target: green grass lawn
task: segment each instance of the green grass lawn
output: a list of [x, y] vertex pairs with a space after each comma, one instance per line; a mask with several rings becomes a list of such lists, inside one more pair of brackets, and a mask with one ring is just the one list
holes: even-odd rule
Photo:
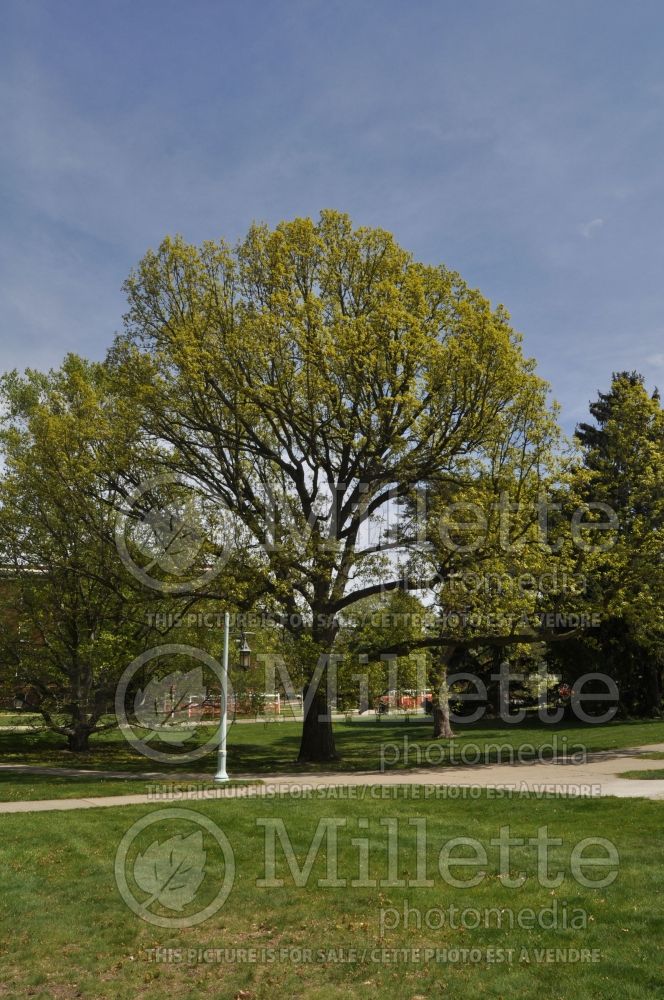
[[632, 770], [621, 773], [621, 777], [630, 779], [645, 779], [664, 780], [664, 769], [657, 769], [653, 770]]
[[[642, 770], [633, 770], [622, 772], [620, 776], [629, 779], [643, 779], [664, 780], [664, 769]], [[664, 760], [664, 752], [648, 752], [637, 755], [641, 759]]]
[[[647, 1000], [664, 995], [664, 847], [661, 836], [664, 804], [649, 801], [532, 799], [494, 800], [484, 795], [477, 799], [296, 799], [237, 799], [188, 803], [185, 814], [211, 818], [226, 834], [235, 853], [236, 882], [224, 906], [204, 923], [176, 931], [153, 926], [132, 913], [117, 892], [113, 866], [118, 843], [132, 824], [158, 807], [144, 806], [65, 813], [0, 816], [2, 965], [0, 996], [72, 999], [76, 997], [139, 1000], [213, 998], [252, 1000], [270, 998], [412, 1000], [416, 998], [544, 998], [548, 1000]], [[285, 885], [273, 889], [255, 885], [263, 873], [263, 830], [255, 822], [264, 816], [283, 819], [299, 864], [303, 864], [315, 827], [321, 818], [344, 818], [347, 826], [339, 830], [339, 877], [358, 878], [359, 850], [350, 842], [357, 837], [370, 839], [368, 876], [382, 881], [388, 878], [385, 818], [398, 823], [399, 851], [395, 875], [403, 879], [416, 879], [414, 816], [427, 820], [427, 874], [435, 883], [430, 887], [318, 887], [315, 881], [326, 873], [324, 848], [306, 885], [297, 888], [278, 848], [277, 873]], [[520, 889], [508, 888], [499, 874], [498, 849], [489, 844], [506, 825], [512, 838], [531, 838], [541, 825], [564, 843], [550, 849], [549, 871], [565, 873], [557, 889], [538, 885], [534, 847], [512, 847], [509, 870], [528, 876]], [[617, 880], [605, 888], [584, 888], [571, 877], [569, 860], [574, 843], [596, 834], [614, 841], [620, 856]], [[486, 876], [473, 888], [452, 888], [437, 873], [438, 850], [447, 840], [462, 835], [476, 838], [487, 850]], [[426, 912], [497, 909], [503, 912], [503, 927], [490, 917], [489, 926], [428, 928], [404, 927], [403, 905]], [[507, 911], [549, 910], [564, 903], [588, 916], [584, 929], [509, 928]], [[598, 949], [598, 963], [537, 962], [541, 949]], [[206, 841], [209, 859], [201, 892], [213, 895], [222, 867]], [[189, 949], [225, 949], [226, 963], [187, 960]], [[181, 949], [182, 961], [154, 962], [154, 949]], [[449, 962], [423, 961], [425, 948], [448, 949]], [[486, 949], [513, 949], [512, 961], [488, 962]], [[480, 949], [480, 960], [461, 962], [454, 949]], [[256, 949], [257, 962], [227, 961], [250, 948]], [[477, 871], [457, 867], [452, 873], [463, 881]], [[393, 950], [421, 948], [419, 959]], [[299, 950], [310, 949], [315, 960], [307, 963]]]
[[[219, 788], [212, 782], [183, 781], [179, 782], [164, 782], [154, 779], [147, 781], [142, 778], [130, 776], [124, 779], [98, 777], [94, 779], [55, 775], [35, 775], [13, 774], [9, 776], [0, 774], [0, 802], [25, 801], [71, 798], [93, 798], [97, 797], [154, 793], [155, 784], [159, 785], [160, 794], [165, 790], [170, 790], [175, 794]], [[246, 786], [249, 782], [237, 781], [229, 781], [224, 787]]]
[[40, 726], [44, 724], [41, 716], [32, 713], [10, 712], [4, 712], [0, 711], [0, 729], [4, 729], [13, 727]]
[[[538, 747], [550, 747], [555, 737], [558, 754], [584, 748], [589, 751], [619, 749], [664, 741], [664, 721], [616, 722], [601, 726], [566, 723], [553, 727], [530, 721], [516, 727], [493, 721], [456, 727], [457, 737], [451, 742], [431, 741], [431, 720], [420, 718], [406, 723], [402, 720], [336, 722], [335, 726], [336, 744], [342, 759], [323, 765], [296, 765], [301, 727], [299, 722], [276, 722], [232, 725], [229, 734], [228, 773], [263, 774], [326, 771], [380, 770], [382, 761], [386, 770], [443, 764], [450, 762], [473, 764], [478, 755], [483, 763], [498, 759], [501, 746], [504, 761], [507, 747], [526, 748], [522, 758], [535, 757]], [[212, 773], [215, 766], [214, 752], [195, 762], [161, 764], [142, 755], [129, 744], [117, 730], [93, 737], [89, 753], [73, 753], [64, 748], [62, 737], [46, 732], [0, 732], [0, 763], [83, 768], [95, 770], [117, 770], [130, 773], [167, 772]], [[187, 749], [210, 738], [211, 730], [201, 727], [185, 745]]]

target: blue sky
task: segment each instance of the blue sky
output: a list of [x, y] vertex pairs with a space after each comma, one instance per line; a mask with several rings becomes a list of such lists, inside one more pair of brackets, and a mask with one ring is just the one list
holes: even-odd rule
[[120, 325], [125, 302], [120, 287], [132, 265], [167, 233], [181, 232], [188, 240], [242, 236], [253, 219], [271, 222], [332, 207], [348, 211], [357, 223], [387, 227], [420, 259], [451, 265], [494, 301], [504, 303], [560, 402], [567, 429], [586, 414], [588, 400], [607, 385], [612, 370], [635, 367], [664, 389], [664, 3], [603, 0], [466, 0], [462, 3], [382, 0], [186, 0], [58, 0], [0, 0], [0, 368], [57, 365], [68, 349], [100, 358]]

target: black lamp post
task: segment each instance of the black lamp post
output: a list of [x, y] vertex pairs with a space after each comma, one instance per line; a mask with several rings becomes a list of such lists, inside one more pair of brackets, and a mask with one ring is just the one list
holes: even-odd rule
[[247, 641], [246, 635], [243, 631], [240, 638], [239, 661], [239, 666], [243, 669], [248, 669], [251, 665], [251, 650]]

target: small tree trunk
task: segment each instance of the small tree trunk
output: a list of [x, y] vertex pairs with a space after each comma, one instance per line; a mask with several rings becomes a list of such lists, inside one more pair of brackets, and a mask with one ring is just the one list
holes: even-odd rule
[[433, 734], [433, 738], [444, 738], [449, 739], [454, 737], [454, 733], [451, 727], [449, 715], [449, 697], [445, 695], [440, 698], [440, 704], [434, 704], [433, 711], [433, 721], [434, 725]]
[[646, 714], [653, 717], [657, 717], [661, 715], [661, 693], [659, 671], [658, 667], [651, 660], [647, 660], [645, 665], [646, 707]]
[[449, 701], [449, 691], [447, 681], [447, 670], [448, 664], [454, 652], [454, 646], [442, 647], [434, 655], [434, 665], [431, 673], [432, 689], [433, 739], [450, 739], [454, 737], [454, 733], [451, 727]]
[[[491, 718], [499, 719], [501, 715], [502, 704], [501, 699], [501, 689], [499, 681], [489, 678], [487, 682], [488, 716]], [[492, 664], [491, 675], [499, 674], [500, 666], [503, 656], [501, 648], [496, 648], [493, 653], [491, 662]]]

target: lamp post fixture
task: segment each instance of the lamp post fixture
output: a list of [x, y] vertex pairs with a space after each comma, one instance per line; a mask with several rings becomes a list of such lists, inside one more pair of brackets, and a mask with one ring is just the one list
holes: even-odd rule
[[[219, 737], [218, 766], [217, 772], [213, 782], [222, 784], [230, 780], [226, 769], [227, 747], [228, 712], [228, 676], [230, 615], [225, 611], [224, 618], [224, 634], [221, 681], [221, 711]], [[242, 631], [240, 640], [239, 659], [240, 668], [246, 669], [250, 668], [251, 650], [247, 641], [246, 634]]]
[[239, 659], [239, 664], [242, 669], [249, 669], [251, 665], [251, 650], [247, 641], [246, 634], [242, 631], [240, 640]]
[[228, 695], [228, 664], [229, 642], [229, 629], [230, 615], [226, 611], [224, 617], [224, 637], [221, 682], [221, 711], [219, 736], [218, 769], [214, 779], [215, 783], [226, 783], [229, 779], [226, 768], [227, 751], [226, 746], [227, 739]]

